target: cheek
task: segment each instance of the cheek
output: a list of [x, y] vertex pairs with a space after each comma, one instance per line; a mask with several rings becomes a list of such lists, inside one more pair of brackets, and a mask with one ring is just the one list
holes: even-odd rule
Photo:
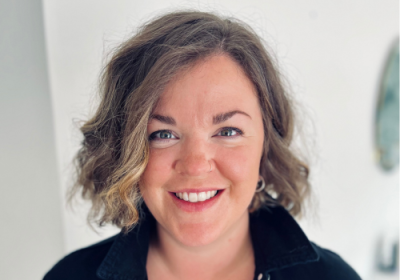
[[144, 172], [142, 176], [141, 180], [144, 190], [148, 189], [146, 190], [162, 187], [167, 180], [170, 175], [172, 170], [172, 166], [174, 158], [174, 154], [168, 149], [155, 149], [150, 151], [150, 155], [148, 163]]
[[259, 173], [260, 158], [259, 151], [255, 149], [248, 146], [242, 146], [231, 149], [221, 150], [218, 154], [215, 159], [223, 176], [230, 180], [233, 185], [237, 188], [242, 187], [246, 187], [246, 189], [253, 191], [253, 189], [248, 187], [254, 184], [254, 188], [255, 188]]

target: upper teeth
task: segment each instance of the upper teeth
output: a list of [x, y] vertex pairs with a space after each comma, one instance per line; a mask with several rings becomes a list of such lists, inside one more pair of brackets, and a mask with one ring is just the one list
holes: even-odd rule
[[217, 190], [213, 190], [215, 191], [211, 191], [196, 193], [186, 193], [188, 192], [175, 193], [175, 194], [177, 197], [186, 201], [192, 202], [194, 203], [200, 201], [204, 201], [211, 198], [215, 196], [217, 192]]

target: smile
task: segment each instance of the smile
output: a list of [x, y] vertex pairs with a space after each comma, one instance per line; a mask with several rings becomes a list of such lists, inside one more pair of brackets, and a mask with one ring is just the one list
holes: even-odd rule
[[210, 199], [215, 196], [218, 192], [217, 190], [213, 190], [215, 191], [211, 191], [195, 193], [189, 192], [190, 193], [185, 192], [175, 193], [175, 196], [182, 200], [187, 201], [193, 203], [201, 202]]
[[221, 197], [225, 191], [225, 189], [221, 189], [217, 190], [213, 190], [200, 192], [202, 191], [188, 190], [185, 192], [169, 192], [170, 197], [171, 197], [174, 204], [180, 209], [186, 212], [201, 212], [206, 210], [212, 207], [217, 204], [221, 199]]

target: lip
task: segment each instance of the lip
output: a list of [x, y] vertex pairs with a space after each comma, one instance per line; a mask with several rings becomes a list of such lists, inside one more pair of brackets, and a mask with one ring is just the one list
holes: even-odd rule
[[193, 189], [186, 189], [170, 191], [170, 192], [175, 193], [185, 193], [183, 192], [192, 193], [197, 193], [211, 191], [217, 190], [218, 191], [222, 191], [223, 189], [214, 188], [200, 189], [196, 188], [198, 189], [191, 188]]
[[[212, 206], [219, 201], [220, 197], [224, 192], [224, 189], [220, 190], [218, 190], [218, 193], [213, 197], [207, 200], [199, 202], [194, 203], [183, 200], [177, 197], [176, 198], [175, 192], [169, 192], [175, 205], [182, 210], [186, 212], [200, 212], [204, 211]], [[193, 191], [183, 190], [178, 192], [199, 192], [206, 191], [208, 190], [203, 190], [199, 191], [199, 190]], [[209, 189], [212, 190], [216, 190], [214, 189]]]

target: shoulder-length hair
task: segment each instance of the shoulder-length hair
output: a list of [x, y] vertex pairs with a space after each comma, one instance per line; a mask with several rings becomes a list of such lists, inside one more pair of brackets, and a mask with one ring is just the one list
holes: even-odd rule
[[[290, 149], [294, 125], [293, 109], [278, 72], [270, 55], [266, 50], [261, 40], [249, 26], [235, 19], [221, 17], [210, 13], [191, 11], [170, 13], [159, 17], [142, 26], [136, 34], [117, 48], [103, 71], [101, 78], [100, 95], [101, 101], [94, 116], [81, 127], [84, 138], [80, 149], [76, 156], [77, 179], [69, 194], [71, 199], [78, 191], [85, 198], [91, 200], [92, 206], [88, 219], [101, 225], [111, 223], [125, 230], [131, 229], [139, 220], [139, 211], [142, 200], [138, 185], [149, 159], [149, 145], [147, 137], [147, 125], [153, 109], [167, 83], [180, 71], [191, 66], [198, 60], [216, 54], [228, 55], [241, 66], [256, 88], [263, 119], [265, 141], [259, 172], [265, 179], [267, 186], [264, 191], [256, 193], [249, 207], [250, 212], [257, 210], [260, 206], [279, 204], [289, 209], [293, 216], [301, 212], [303, 201], [309, 191], [308, 174], [310, 169]], [[278, 196], [273, 199], [269, 194], [272, 190]]]

